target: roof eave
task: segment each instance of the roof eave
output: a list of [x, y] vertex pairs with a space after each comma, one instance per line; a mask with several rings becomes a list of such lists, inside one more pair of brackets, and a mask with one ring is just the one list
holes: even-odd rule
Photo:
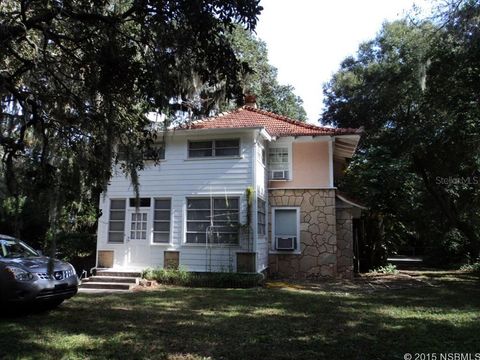
[[358, 146], [360, 140], [361, 134], [340, 134], [334, 136], [335, 138], [334, 155], [337, 159], [352, 158]]
[[259, 132], [262, 137], [269, 142], [276, 139], [277, 138], [269, 134], [265, 127], [262, 127]]
[[[233, 133], [255, 131], [261, 131], [266, 129], [263, 127], [243, 127], [241, 128], [192, 128], [188, 129], [177, 128], [173, 130], [174, 132], [190, 134], [191, 133], [201, 133], [199, 134], [208, 133], [216, 134], [227, 133]], [[265, 130], [266, 135], [271, 136], [266, 133], [266, 131]]]
[[351, 199], [350, 199], [343, 195], [337, 192], [336, 196], [341, 200], [346, 203], [354, 207], [356, 207], [362, 210], [368, 210], [368, 208]]

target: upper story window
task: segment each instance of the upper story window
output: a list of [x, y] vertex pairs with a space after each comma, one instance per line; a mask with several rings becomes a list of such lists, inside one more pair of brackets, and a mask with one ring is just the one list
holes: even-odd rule
[[188, 154], [189, 158], [219, 157], [240, 156], [240, 143], [239, 139], [220, 139], [222, 140], [193, 141], [189, 141], [188, 146]]
[[270, 180], [284, 180], [289, 179], [289, 158], [288, 147], [280, 147], [276, 148], [270, 148], [269, 151], [268, 164], [269, 166]]
[[[147, 161], [150, 160], [156, 161], [165, 159], [165, 144], [157, 144], [144, 151], [142, 155], [143, 159]], [[121, 145], [118, 149], [117, 157], [119, 161], [125, 161], [129, 155], [132, 158], [136, 158], [139, 150], [133, 149], [133, 150]]]
[[146, 160], [154, 160], [152, 161], [160, 160], [164, 160], [165, 158], [165, 148], [164, 144], [160, 144], [152, 147], [144, 152], [143, 155], [143, 159]]
[[263, 146], [259, 144], [257, 147], [257, 157], [260, 162], [265, 166], [266, 164], [266, 152], [264, 146]]

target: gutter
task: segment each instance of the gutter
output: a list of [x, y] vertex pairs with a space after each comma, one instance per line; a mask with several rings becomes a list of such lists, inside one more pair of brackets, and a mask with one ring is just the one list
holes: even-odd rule
[[337, 193], [336, 195], [339, 199], [348, 204], [363, 210], [368, 210], [368, 208], [353, 201], [340, 194]]

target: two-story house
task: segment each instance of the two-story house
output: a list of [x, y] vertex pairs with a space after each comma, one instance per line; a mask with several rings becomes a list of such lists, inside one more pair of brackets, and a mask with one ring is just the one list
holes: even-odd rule
[[353, 264], [352, 217], [356, 215], [355, 204], [337, 193], [334, 180], [344, 169], [348, 158], [352, 157], [360, 137], [360, 130], [320, 127], [300, 122], [250, 106], [245, 106], [235, 111], [167, 131], [159, 164], [147, 164], [140, 174], [140, 197], [137, 203], [129, 180], [120, 170], [113, 178], [99, 204], [103, 214], [99, 221], [97, 248], [97, 266], [129, 269], [174, 266], [197, 272], [214, 271], [268, 272], [273, 275], [301, 278], [336, 277], [352, 277]]

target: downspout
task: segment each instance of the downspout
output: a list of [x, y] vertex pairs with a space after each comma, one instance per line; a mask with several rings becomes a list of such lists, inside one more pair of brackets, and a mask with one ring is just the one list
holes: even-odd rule
[[255, 254], [255, 269], [256, 271], [258, 266], [257, 241], [258, 241], [257, 234], [257, 207], [258, 207], [256, 194], [257, 190], [256, 174], [257, 172], [257, 153], [258, 139], [261, 135], [257, 129], [254, 136], [254, 144], [253, 151], [254, 153], [252, 159], [253, 166], [252, 173], [252, 183], [254, 191], [254, 195], [252, 211], [253, 213], [252, 215], [251, 213], [253, 238], [252, 250]]
[[335, 187], [334, 184], [334, 176], [333, 157], [333, 150], [334, 152], [333, 145], [335, 138], [333, 137], [331, 137], [328, 144], [329, 144], [329, 187], [333, 189]]

